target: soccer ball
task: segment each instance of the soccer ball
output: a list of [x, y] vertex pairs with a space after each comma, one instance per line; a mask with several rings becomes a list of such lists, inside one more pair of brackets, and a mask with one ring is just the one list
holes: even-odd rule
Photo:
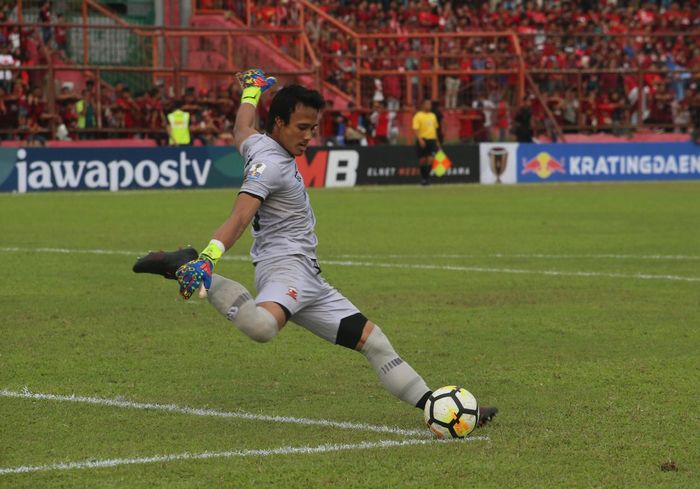
[[479, 414], [478, 402], [474, 396], [465, 389], [458, 386], [445, 386], [434, 391], [427, 401], [424, 410], [425, 420], [430, 430], [439, 438], [463, 438], [471, 433], [477, 425]]

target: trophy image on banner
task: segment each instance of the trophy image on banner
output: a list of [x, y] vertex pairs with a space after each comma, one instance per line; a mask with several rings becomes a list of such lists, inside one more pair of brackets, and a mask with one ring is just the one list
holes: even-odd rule
[[488, 154], [490, 166], [491, 170], [496, 177], [496, 183], [502, 183], [501, 177], [505, 172], [507, 167], [508, 159], [508, 152], [506, 148], [502, 147], [494, 147], [489, 150]]

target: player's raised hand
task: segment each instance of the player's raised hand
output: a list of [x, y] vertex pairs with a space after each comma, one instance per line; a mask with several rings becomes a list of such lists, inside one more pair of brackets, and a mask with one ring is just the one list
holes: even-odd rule
[[190, 261], [181, 266], [176, 272], [176, 277], [179, 284], [179, 290], [184, 299], [188, 300], [201, 285], [206, 291], [211, 287], [213, 266], [212, 260], [206, 255], [201, 254], [196, 260]]
[[243, 90], [253, 87], [259, 88], [262, 94], [263, 93], [274, 85], [277, 81], [276, 77], [269, 77], [260, 69], [250, 69], [246, 71], [237, 73], [236, 76]]

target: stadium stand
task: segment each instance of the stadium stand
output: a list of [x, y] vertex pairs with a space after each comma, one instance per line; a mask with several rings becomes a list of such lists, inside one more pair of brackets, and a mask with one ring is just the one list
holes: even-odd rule
[[[335, 1], [319, 3], [319, 9], [360, 33], [366, 32], [404, 35], [397, 41], [370, 43], [363, 46], [364, 63], [375, 69], [409, 70], [409, 61], [424, 69], [493, 69], [506, 66], [510, 62], [504, 53], [513, 54], [513, 45], [504, 38], [473, 37], [450, 41], [439, 49], [443, 54], [434, 65], [430, 60], [411, 60], [413, 53], [424, 47], [408, 34], [451, 32], [517, 32], [526, 69], [531, 73], [541, 98], [529, 93], [525, 100], [532, 99], [531, 110], [537, 132], [556, 138], [547, 120], [545, 106], [565, 132], [595, 132], [600, 129], [618, 135], [632, 131], [642, 122], [667, 132], [680, 131], [690, 123], [690, 108], [696, 95], [700, 55], [699, 35], [700, 18], [697, 1], [675, 2], [538, 2], [432, 2], [427, 0], [407, 2], [343, 2]], [[440, 82], [443, 107], [448, 110], [484, 105], [483, 94], [496, 107], [504, 97], [498, 90], [515, 84], [514, 76], [498, 78], [464, 74], [446, 75]], [[312, 16], [304, 26], [321, 53], [342, 53], [351, 49], [333, 31], [321, 28], [318, 16]], [[481, 131], [486, 138], [494, 138], [493, 130], [485, 132], [483, 125], [499, 118], [498, 109], [489, 114], [462, 113], [464, 136], [471, 137]], [[326, 78], [350, 91], [348, 71], [331, 57], [325, 57]], [[389, 74], [381, 81], [391, 87], [392, 99], [403, 100], [401, 88]], [[274, 26], [276, 17], [253, 13], [255, 21]], [[514, 98], [510, 97], [509, 113], [515, 115]], [[410, 53], [406, 59], [399, 53]], [[477, 122], [483, 126], [474, 131]]]
[[[425, 97], [440, 102], [448, 141], [516, 140], [523, 125], [531, 127], [539, 141], [583, 138], [688, 139], [700, 106], [700, 7], [697, 1], [541, 1], [335, 0], [314, 3], [307, 1], [194, 0], [189, 12], [179, 0], [164, 1], [162, 19], [138, 18], [93, 0], [60, 1], [64, 11], [57, 12], [49, 1], [3, 2], [0, 17], [0, 132], [4, 144], [45, 144], [57, 140], [93, 140], [97, 138], [150, 139], [152, 144], [164, 144], [165, 114], [176, 98], [192, 113], [197, 144], [228, 144], [239, 91], [232, 82], [235, 71], [254, 64], [278, 75], [284, 83], [297, 81], [320, 88], [330, 103], [322, 125], [322, 141], [330, 145], [345, 141], [345, 132], [362, 137], [346, 138], [358, 144], [411, 141], [410, 118], [417, 103]], [[92, 107], [87, 115], [76, 108]]]

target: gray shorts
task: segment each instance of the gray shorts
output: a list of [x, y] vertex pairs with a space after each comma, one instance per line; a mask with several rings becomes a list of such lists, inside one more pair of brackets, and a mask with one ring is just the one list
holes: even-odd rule
[[256, 264], [255, 275], [256, 288], [258, 293], [254, 301], [258, 304], [270, 301], [282, 304], [291, 314], [290, 320], [332, 343], [336, 342], [340, 320], [359, 312], [358, 308], [327, 282], [320, 274], [320, 269], [316, 261], [300, 254], [260, 261]]

